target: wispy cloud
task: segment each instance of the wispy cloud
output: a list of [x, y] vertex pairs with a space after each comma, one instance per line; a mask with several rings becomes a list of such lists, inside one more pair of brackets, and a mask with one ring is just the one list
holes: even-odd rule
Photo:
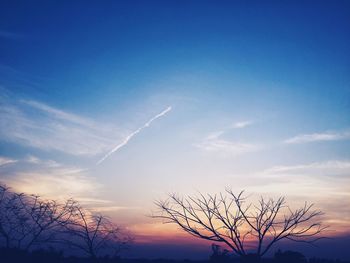
[[274, 166], [268, 169], [264, 170], [262, 174], [266, 175], [277, 176], [287, 175], [302, 176], [325, 176], [334, 178], [348, 176], [350, 175], [350, 161], [346, 160], [347, 161], [341, 160], [329, 160], [329, 161], [309, 163], [310, 164], [302, 164], [286, 166]]
[[350, 160], [329, 160], [325, 161], [306, 163], [302, 163], [290, 165], [281, 165], [273, 166], [264, 170], [242, 176], [242, 181], [236, 182], [251, 191], [265, 194], [293, 196], [294, 199], [304, 199], [306, 196], [310, 199], [319, 200], [326, 197], [330, 198], [337, 197], [337, 198], [341, 197], [347, 200], [349, 198], [350, 182]]
[[20, 193], [33, 194], [38, 195], [46, 199], [65, 200], [69, 198], [73, 198], [85, 207], [92, 211], [101, 212], [114, 212], [124, 210], [137, 209], [137, 207], [119, 205], [111, 200], [107, 200], [101, 197], [103, 186], [96, 178], [91, 176], [88, 169], [83, 169], [79, 167], [69, 166], [47, 159], [41, 159], [36, 156], [31, 155], [17, 161], [10, 169], [0, 166], [0, 174], [6, 170], [5, 176], [1, 178], [0, 182], [4, 183], [10, 187], [15, 191]]
[[30, 156], [19, 161], [9, 169], [6, 170], [6, 175], [1, 180], [19, 192], [24, 192], [30, 194], [37, 194], [47, 198], [54, 198], [63, 199], [73, 197], [78, 200], [81, 198], [92, 198], [96, 196], [101, 186], [95, 179], [87, 174], [87, 170], [79, 167], [69, 166], [55, 162], [56, 161], [41, 159], [35, 156]]
[[249, 120], [242, 121], [236, 122], [230, 126], [225, 129], [214, 132], [211, 133], [207, 136], [199, 143], [195, 144], [196, 147], [205, 151], [209, 152], [213, 152], [225, 155], [226, 156], [235, 156], [243, 154], [250, 152], [255, 152], [261, 149], [263, 147], [260, 145], [243, 142], [224, 139], [223, 136], [228, 133], [234, 129], [242, 129], [253, 124], [253, 121]]
[[133, 137], [139, 133], [144, 129], [150, 126], [151, 123], [157, 119], [167, 114], [172, 109], [170, 106], [163, 111], [152, 118], [148, 121], [142, 126], [128, 135], [121, 143], [117, 145], [105, 155], [97, 162], [97, 165], [101, 164], [101, 163], [105, 160], [112, 154], [117, 151], [128, 143]]
[[285, 140], [284, 143], [291, 144], [295, 144], [308, 143], [320, 141], [330, 141], [345, 140], [350, 139], [350, 131], [345, 131], [347, 132], [328, 132], [318, 133], [306, 134], [298, 135], [296, 136]]
[[239, 121], [241, 122], [237, 122], [232, 125], [232, 128], [235, 129], [239, 129], [244, 128], [253, 124], [253, 121]]
[[40, 102], [31, 100], [21, 100], [21, 102], [48, 114], [57, 119], [63, 120], [64, 121], [68, 121], [72, 123], [78, 124], [92, 128], [95, 128], [96, 123], [93, 121], [83, 117], [70, 113], [64, 111], [50, 106]]
[[119, 206], [115, 206], [112, 205], [108, 206], [95, 206], [90, 210], [101, 213], [102, 211], [103, 213], [106, 212], [118, 211], [125, 210], [134, 210], [139, 209], [139, 207], [135, 207]]
[[0, 137], [4, 140], [19, 144], [23, 146], [28, 146], [47, 151], [55, 150], [74, 155], [83, 155], [92, 156], [106, 151], [111, 144], [120, 136], [120, 139], [124, 133], [117, 127], [100, 123], [93, 120], [70, 113], [64, 111], [50, 106], [43, 103], [30, 100], [24, 100], [18, 101], [4, 97], [0, 97], [1, 106], [0, 109]]
[[202, 150], [210, 152], [221, 153], [228, 156], [235, 156], [240, 155], [245, 153], [258, 151], [262, 147], [257, 145], [249, 143], [238, 142], [222, 139], [221, 136], [224, 132], [216, 132], [218, 133], [213, 133], [208, 136], [201, 142], [197, 144], [195, 144], [195, 146]]
[[291, 165], [274, 166], [256, 174], [257, 175], [249, 181], [256, 183], [248, 188], [253, 191], [279, 195], [284, 195], [292, 198], [293, 203], [302, 203], [307, 199], [311, 202], [316, 202], [317, 207], [327, 215], [324, 218], [326, 224], [330, 224], [333, 230], [339, 228], [339, 231], [344, 231], [344, 229], [349, 229], [349, 216], [350, 206], [348, 201], [350, 196], [350, 160], [330, 160], [326, 161]]
[[17, 162], [17, 160], [8, 158], [6, 157], [1, 157], [0, 155], [0, 166], [2, 166], [13, 163]]
[[33, 155], [29, 155], [22, 161], [31, 164], [41, 165], [48, 168], [53, 168], [59, 167], [63, 166], [59, 163], [53, 160], [43, 160]]
[[72, 170], [60, 171], [52, 171], [49, 175], [40, 171], [34, 172], [21, 172], [16, 174], [15, 178], [6, 180], [5, 182], [17, 191], [32, 194], [37, 194], [47, 198], [51, 198], [64, 199], [73, 197], [79, 201], [79, 198], [91, 195], [96, 195], [96, 190], [102, 186], [96, 182], [96, 181], [80, 173], [79, 169], [72, 168]]

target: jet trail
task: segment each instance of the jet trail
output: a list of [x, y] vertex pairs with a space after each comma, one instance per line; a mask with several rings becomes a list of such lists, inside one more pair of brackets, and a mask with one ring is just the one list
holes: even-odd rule
[[127, 136], [121, 143], [117, 145], [102, 158], [95, 164], [98, 165], [102, 163], [105, 160], [112, 154], [117, 151], [128, 143], [130, 139], [131, 139], [145, 128], [149, 127], [152, 122], [168, 113], [173, 108], [170, 106], [163, 111], [152, 118], [142, 126]]

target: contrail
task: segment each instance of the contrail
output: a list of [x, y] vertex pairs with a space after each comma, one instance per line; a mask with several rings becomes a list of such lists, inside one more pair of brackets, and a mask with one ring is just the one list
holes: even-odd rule
[[98, 165], [100, 164], [112, 154], [117, 151], [128, 143], [130, 139], [136, 135], [140, 132], [145, 128], [149, 127], [152, 122], [168, 113], [172, 108], [170, 105], [168, 108], [167, 108], [163, 111], [152, 118], [142, 126], [127, 136], [121, 143], [116, 146], [110, 151], [102, 158], [95, 164]]

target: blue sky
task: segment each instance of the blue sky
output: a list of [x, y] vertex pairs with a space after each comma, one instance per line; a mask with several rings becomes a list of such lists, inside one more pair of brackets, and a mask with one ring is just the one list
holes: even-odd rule
[[[44, 1], [2, 1], [0, 11], [0, 167], [1, 179], [20, 191], [35, 192], [45, 196], [60, 198], [73, 196], [92, 208], [109, 213], [141, 238], [167, 232], [166, 228], [144, 216], [152, 209], [154, 200], [171, 191], [188, 194], [198, 191], [219, 192], [230, 186], [237, 190], [273, 195], [286, 195], [293, 204], [306, 200], [317, 203], [328, 215], [326, 219], [343, 235], [349, 227], [350, 206], [345, 201], [349, 196], [350, 150], [350, 48], [350, 4], [346, 1], [256, 1], [215, 3], [211, 1], [103, 1], [64, 1], [60, 3]], [[124, 144], [99, 164], [95, 164], [114, 148]], [[168, 108], [172, 109], [146, 125], [148, 121]]]

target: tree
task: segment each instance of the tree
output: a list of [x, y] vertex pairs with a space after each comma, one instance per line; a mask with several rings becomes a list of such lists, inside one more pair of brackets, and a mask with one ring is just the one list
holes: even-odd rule
[[213, 244], [212, 243], [211, 249], [212, 247], [212, 252], [213, 252], [209, 259], [213, 262], [226, 262], [230, 261], [229, 252], [227, 249], [222, 249], [219, 245]]
[[5, 246], [8, 248], [13, 247], [21, 249], [29, 250], [32, 246], [40, 244], [47, 244], [56, 240], [60, 228], [68, 222], [73, 213], [75, 205], [75, 201], [70, 199], [63, 203], [52, 200], [42, 200], [39, 196], [33, 195], [19, 194], [11, 191], [10, 188], [0, 184], [0, 236], [5, 242]]
[[125, 248], [130, 243], [131, 238], [125, 234], [105, 216], [98, 214], [94, 214], [80, 206], [78, 202], [70, 198], [64, 202], [60, 202], [53, 200], [45, 200], [36, 195], [19, 194], [4, 185], [0, 183], [0, 246], [22, 250], [30, 250], [33, 246], [37, 245], [42, 248], [58, 243], [62, 244], [66, 247], [74, 247], [80, 249], [92, 258], [96, 258], [102, 251], [109, 255], [118, 256], [121, 249]]
[[191, 196], [184, 198], [180, 197], [172, 193], [166, 201], [157, 201], [156, 205], [160, 210], [152, 217], [164, 219], [166, 223], [174, 223], [181, 227], [182, 230], [198, 238], [223, 243], [234, 253], [242, 257], [252, 256], [252, 250], [255, 258], [261, 258], [270, 250], [273, 245], [281, 240], [288, 240], [300, 242], [312, 243], [320, 239], [319, 234], [325, 229], [317, 219], [322, 215], [321, 211], [313, 210], [313, 204], [309, 205], [306, 202], [303, 207], [293, 210], [286, 204], [285, 198], [281, 197], [275, 200], [271, 198], [267, 199], [261, 197], [257, 204], [247, 203], [247, 199], [243, 195], [243, 191], [236, 195], [230, 190], [226, 190], [226, 194], [210, 195], [206, 195], [200, 194], [199, 197]]
[[106, 254], [112, 255], [115, 257], [119, 255], [120, 250], [129, 244], [131, 240], [128, 236], [122, 233], [121, 229], [114, 224], [105, 216], [98, 214], [94, 214], [78, 205], [74, 209], [74, 216], [70, 219], [69, 223], [65, 225], [65, 234], [62, 242], [82, 251], [92, 259], [96, 259], [103, 249]]
[[5, 243], [5, 245], [8, 249], [10, 246], [10, 240], [11, 232], [15, 230], [12, 224], [8, 224], [10, 223], [11, 206], [9, 206], [9, 203], [11, 198], [11, 194], [8, 187], [0, 184], [0, 245], [2, 243], [1, 239], [3, 239]]
[[61, 228], [67, 224], [73, 215], [76, 203], [73, 199], [69, 199], [62, 203], [52, 200], [42, 200], [38, 195], [29, 195], [19, 194], [17, 197], [21, 211], [26, 219], [26, 224], [22, 228], [26, 230], [25, 235], [26, 243], [24, 249], [29, 250], [34, 244], [46, 244], [52, 242], [56, 242]]

